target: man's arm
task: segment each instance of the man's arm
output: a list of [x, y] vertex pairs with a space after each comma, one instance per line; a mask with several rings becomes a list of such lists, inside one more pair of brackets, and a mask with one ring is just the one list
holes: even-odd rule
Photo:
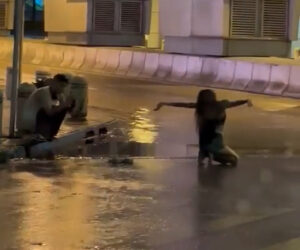
[[49, 95], [45, 93], [43, 93], [43, 94], [39, 96], [39, 100], [42, 105], [42, 107], [46, 113], [47, 115], [51, 116], [55, 114], [70, 108], [71, 104], [67, 101], [62, 99], [58, 100], [58, 105], [53, 105], [53, 101]]
[[153, 110], [156, 111], [160, 110], [163, 106], [181, 107], [179, 108], [196, 108], [196, 103], [174, 103], [160, 102], [162, 103], [158, 103], [157, 107]]

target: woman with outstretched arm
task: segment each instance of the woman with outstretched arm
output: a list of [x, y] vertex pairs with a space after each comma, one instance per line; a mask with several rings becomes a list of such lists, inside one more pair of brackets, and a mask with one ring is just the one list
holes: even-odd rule
[[251, 102], [247, 100], [230, 101], [226, 100], [218, 101], [215, 92], [209, 89], [207, 89], [199, 92], [196, 103], [167, 102], [160, 102], [154, 110], [156, 111], [160, 110], [164, 106], [169, 106], [174, 107], [195, 109], [196, 124], [198, 129], [199, 139], [199, 150], [198, 161], [201, 166], [205, 158], [207, 158], [211, 161], [212, 159], [224, 165], [236, 166], [238, 159], [238, 155], [234, 151], [224, 144], [223, 139], [223, 129], [226, 119], [226, 109], [236, 107], [247, 104], [250, 106]]

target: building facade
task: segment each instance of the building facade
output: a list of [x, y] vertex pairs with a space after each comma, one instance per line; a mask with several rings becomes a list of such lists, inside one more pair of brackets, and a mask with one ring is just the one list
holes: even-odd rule
[[[32, 35], [32, 28], [40, 30], [39, 34], [46, 35], [49, 43], [56, 43], [80, 45], [105, 46], [145, 46], [149, 48], [161, 48], [163, 43], [163, 48], [166, 52], [198, 55], [219, 56], [278, 56], [283, 57], [300, 56], [300, 31], [299, 27], [300, 5], [300, 0], [24, 0], [26, 1], [25, 34]], [[0, 0], [0, 35], [8, 35], [13, 27], [13, 12], [14, 0]], [[31, 32], [26, 32], [28, 28]]]
[[155, 17], [153, 17], [154, 22], [151, 23], [151, 13], [158, 18], [157, 9], [157, 1], [145, 0], [85, 0], [79, 1], [57, 0], [45, 0], [45, 30], [48, 34], [48, 38], [50, 42], [59, 43], [84, 44], [91, 45], [121, 46], [130, 46], [143, 45], [147, 44], [146, 38], [148, 38], [150, 43], [155, 47], [155, 38], [158, 34], [158, 22], [155, 28]]
[[220, 56], [280, 56], [285, 57], [290, 56], [292, 41], [298, 40], [298, 31], [300, 11], [300, 0], [183, 0], [160, 0], [160, 29], [165, 41], [165, 50], [168, 52], [190, 54]]
[[14, 29], [13, 28], [13, 18], [14, 8], [14, 0], [0, 0], [0, 35], [5, 35], [9, 34], [10, 30]]

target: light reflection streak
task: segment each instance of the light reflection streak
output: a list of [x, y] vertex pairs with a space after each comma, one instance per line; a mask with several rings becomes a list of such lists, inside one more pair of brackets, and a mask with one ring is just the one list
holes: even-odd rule
[[156, 138], [157, 138], [157, 127], [153, 122], [153, 121], [150, 116], [150, 110], [145, 108], [140, 108], [131, 116], [131, 120], [130, 124], [129, 135], [130, 141], [133, 141], [139, 143], [154, 143]]

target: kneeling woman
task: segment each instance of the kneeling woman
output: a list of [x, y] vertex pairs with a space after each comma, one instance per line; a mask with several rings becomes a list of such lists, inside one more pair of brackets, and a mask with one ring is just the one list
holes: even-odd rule
[[223, 129], [226, 119], [226, 109], [235, 107], [240, 106], [246, 104], [251, 105], [251, 102], [248, 100], [230, 101], [226, 100], [218, 101], [215, 93], [211, 90], [207, 89], [199, 92], [197, 100], [197, 103], [168, 103], [162, 102], [158, 104], [155, 110], [156, 111], [165, 106], [169, 106], [187, 108], [191, 108], [195, 109], [195, 114], [199, 136], [199, 153], [198, 160], [200, 165], [202, 165], [205, 158], [216, 161], [224, 165], [228, 165], [235, 166], [238, 160], [238, 155], [234, 151], [224, 144], [223, 135]]

